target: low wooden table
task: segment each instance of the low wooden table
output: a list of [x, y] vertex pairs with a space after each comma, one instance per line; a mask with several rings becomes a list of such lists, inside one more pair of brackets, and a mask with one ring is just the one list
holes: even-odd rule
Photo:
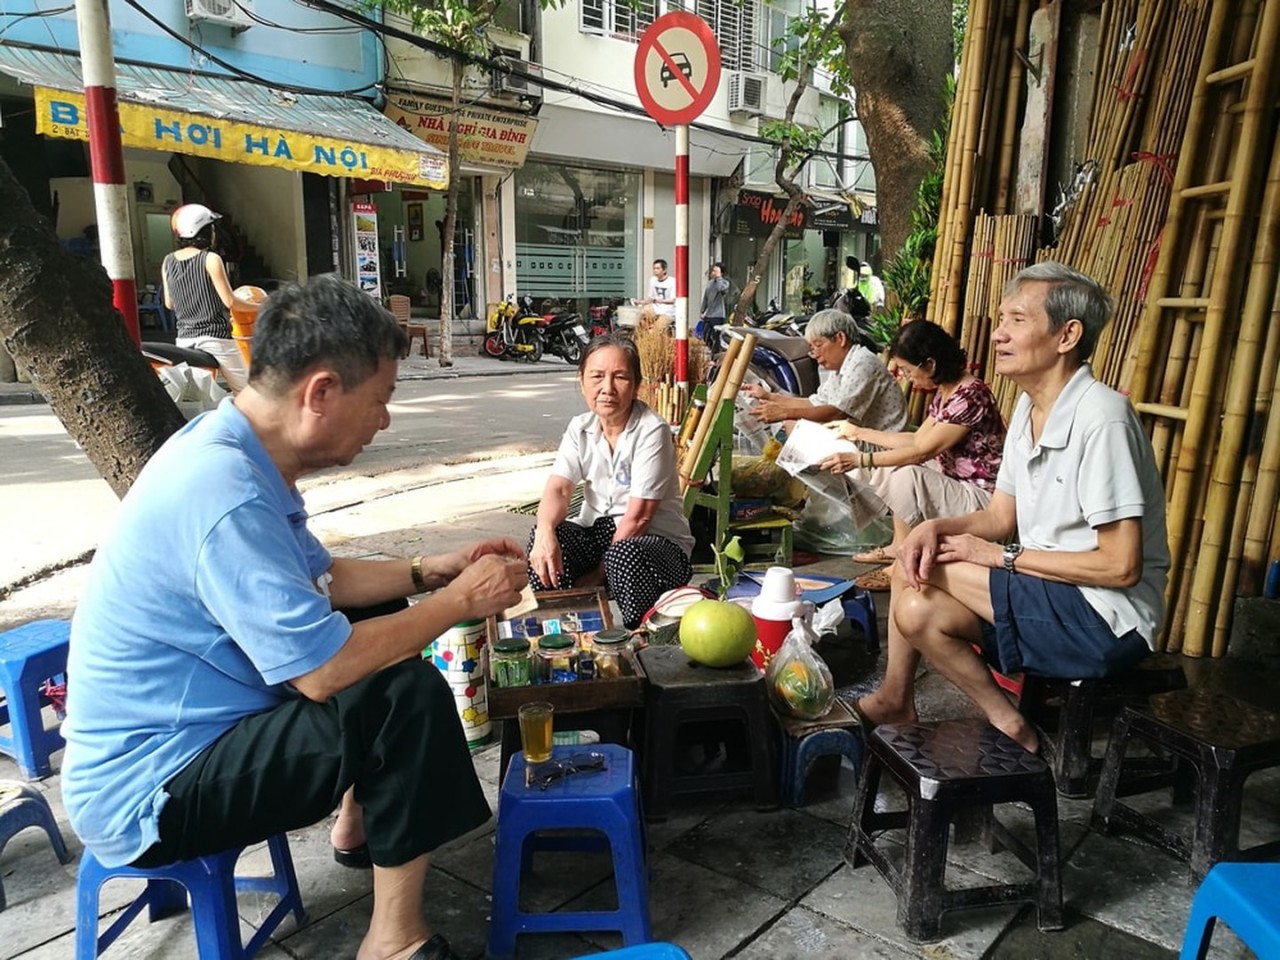
[[[485, 654], [486, 674], [489, 678], [488, 703], [490, 720], [501, 724], [500, 782], [504, 779], [511, 756], [521, 748], [518, 718], [519, 707], [528, 702], [545, 701], [554, 704], [553, 729], [559, 731], [592, 730], [599, 734], [602, 742], [630, 746], [633, 711], [644, 706], [645, 674], [637, 658], [629, 654], [630, 674], [616, 678], [585, 680], [567, 683], [548, 683], [514, 687], [494, 686], [487, 653], [497, 636], [497, 620], [491, 616], [488, 621], [488, 643]], [[540, 605], [534, 613], [540, 619], [557, 616], [567, 612], [600, 611], [606, 629], [613, 625], [603, 590], [584, 589], [563, 591], [547, 591], [536, 595]]]

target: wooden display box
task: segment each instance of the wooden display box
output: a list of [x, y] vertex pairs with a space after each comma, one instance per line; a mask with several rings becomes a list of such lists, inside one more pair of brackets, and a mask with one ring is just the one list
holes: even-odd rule
[[[491, 615], [487, 621], [487, 640], [484, 655], [485, 668], [488, 679], [488, 705], [490, 719], [505, 720], [516, 718], [519, 707], [526, 702], [550, 701], [558, 714], [643, 707], [645, 677], [638, 660], [632, 655], [627, 656], [632, 674], [610, 679], [601, 678], [554, 684], [535, 684], [517, 687], [499, 687], [494, 684], [488, 654], [497, 637], [497, 618]], [[538, 608], [525, 616], [533, 615], [542, 620], [572, 612], [599, 611], [607, 630], [613, 625], [608, 603], [603, 589], [591, 588], [536, 593]]]

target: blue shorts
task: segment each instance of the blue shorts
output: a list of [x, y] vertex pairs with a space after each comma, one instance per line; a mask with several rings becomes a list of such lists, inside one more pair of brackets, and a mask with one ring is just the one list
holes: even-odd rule
[[1076, 679], [1104, 677], [1128, 668], [1150, 652], [1147, 642], [1135, 630], [1117, 637], [1103, 618], [1088, 603], [1078, 587], [1026, 575], [1010, 574], [1002, 569], [992, 569], [988, 577], [995, 624], [983, 623], [983, 653], [1007, 675], [1024, 671], [1043, 676]]

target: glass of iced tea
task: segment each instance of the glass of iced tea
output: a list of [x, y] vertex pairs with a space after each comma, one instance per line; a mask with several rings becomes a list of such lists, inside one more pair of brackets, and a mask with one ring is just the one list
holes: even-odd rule
[[518, 716], [523, 754], [527, 764], [543, 763], [550, 760], [553, 735], [553, 704], [545, 701], [536, 701], [521, 705], [518, 710]]

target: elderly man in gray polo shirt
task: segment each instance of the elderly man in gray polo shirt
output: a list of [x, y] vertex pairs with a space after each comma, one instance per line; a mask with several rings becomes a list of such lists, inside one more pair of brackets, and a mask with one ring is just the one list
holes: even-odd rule
[[995, 495], [984, 510], [959, 517], [927, 521], [916, 527], [899, 548], [890, 610], [888, 666], [882, 687], [856, 705], [868, 723], [915, 722], [914, 677], [921, 655], [969, 696], [993, 725], [1030, 750], [1039, 750], [1036, 733], [999, 689], [974, 643], [1007, 674], [1022, 671], [1071, 678], [1103, 676], [1131, 665], [1151, 649], [1164, 612], [1164, 596], [1169, 564], [1163, 490], [1149, 441], [1126, 398], [1095, 380], [1086, 361], [1111, 311], [1111, 299], [1097, 282], [1061, 264], [1046, 262], [1022, 270], [1006, 287], [992, 344], [996, 369], [1023, 389], [1010, 423]]

